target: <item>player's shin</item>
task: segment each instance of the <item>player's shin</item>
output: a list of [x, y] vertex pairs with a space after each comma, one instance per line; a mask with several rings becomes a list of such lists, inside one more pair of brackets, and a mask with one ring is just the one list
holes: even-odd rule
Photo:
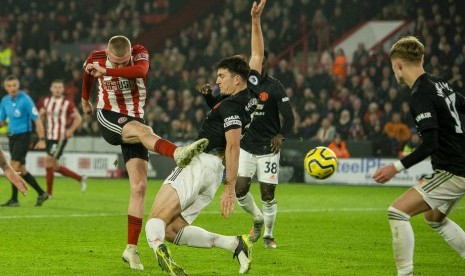
[[158, 246], [164, 242], [165, 234], [165, 228], [166, 226], [164, 221], [160, 219], [156, 218], [152, 218], [147, 221], [147, 222], [145, 226], [146, 237], [149, 245], [154, 251], [156, 250]]
[[461, 227], [451, 220], [446, 218], [441, 222], [436, 222], [426, 221], [429, 226], [435, 231], [439, 233], [452, 248], [459, 253], [460, 256], [465, 259], [465, 232]]
[[242, 207], [245, 211], [252, 215], [254, 219], [254, 221], [259, 221], [263, 219], [263, 215], [259, 208], [257, 206], [251, 193], [249, 191], [245, 196], [237, 198], [238, 202], [238, 205]]
[[394, 256], [397, 269], [398, 275], [413, 275], [413, 264], [414, 242], [414, 235], [413, 230], [410, 223], [410, 216], [403, 212], [391, 206], [388, 209], [388, 215], [390, 227], [391, 228]]
[[277, 208], [278, 210], [276, 198], [268, 201], [262, 201], [263, 205], [263, 212], [265, 229], [264, 232], [264, 237], [273, 237], [273, 231], [277, 213]]
[[233, 253], [238, 244], [237, 237], [235, 236], [225, 236], [209, 232], [199, 227], [189, 225], [183, 228], [176, 236], [174, 243], [178, 245], [186, 245], [191, 247], [206, 248], [210, 248], [214, 247], [221, 248], [225, 249]]

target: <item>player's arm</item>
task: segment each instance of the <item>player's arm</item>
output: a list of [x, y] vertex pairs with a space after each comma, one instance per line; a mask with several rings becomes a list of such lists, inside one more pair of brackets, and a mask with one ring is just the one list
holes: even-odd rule
[[272, 138], [271, 143], [272, 151], [275, 153], [279, 152], [281, 148], [282, 141], [285, 139], [286, 135], [290, 133], [294, 125], [294, 114], [291, 107], [289, 99], [286, 94], [284, 88], [281, 84], [279, 89], [280, 93], [278, 93], [278, 98], [276, 99], [279, 112], [282, 118], [282, 125], [280, 133], [279, 133]]
[[249, 64], [250, 69], [258, 72], [262, 72], [262, 64], [264, 57], [264, 47], [263, 34], [262, 34], [260, 18], [266, 2], [266, 0], [259, 0], [260, 3], [254, 2], [251, 10], [251, 16], [252, 20], [251, 25], [251, 55], [250, 59]]
[[71, 113], [70, 118], [72, 121], [69, 127], [67, 128], [66, 133], [66, 138], [68, 139], [72, 137], [74, 133], [81, 124], [82, 122], [82, 117], [76, 108], [73, 109], [75, 110]]
[[240, 140], [242, 130], [239, 128], [236, 128], [225, 131], [226, 143], [225, 154], [226, 176], [226, 182], [224, 190], [221, 197], [221, 205], [222, 215], [227, 218], [231, 215], [234, 209], [235, 197], [235, 187], [239, 164]]
[[5, 176], [15, 185], [22, 194], [25, 194], [27, 190], [27, 187], [20, 177], [8, 162], [4, 154], [3, 150], [0, 145], [0, 167], [4, 172]]
[[90, 55], [82, 67], [84, 67], [84, 71], [82, 84], [81, 95], [81, 103], [84, 114], [88, 114], [88, 115], [92, 114], [93, 110], [93, 106], [90, 102], [91, 93], [95, 80], [95, 78], [89, 70], [87, 70], [87, 65], [90, 64], [91, 57]]
[[207, 105], [211, 108], [213, 108], [217, 103], [221, 101], [224, 97], [217, 97], [213, 96], [212, 91], [210, 84], [202, 84], [204, 85], [200, 85], [196, 86], [196, 90], [205, 98]]
[[422, 142], [420, 146], [413, 152], [402, 159], [397, 161], [390, 165], [383, 167], [379, 169], [374, 173], [373, 178], [376, 182], [381, 183], [385, 183], [391, 179], [395, 174], [420, 162], [425, 159], [433, 153], [438, 147], [438, 135], [437, 128], [432, 128], [426, 130], [422, 132]]
[[40, 117], [38, 117], [34, 120], [36, 132], [39, 140], [37, 144], [36, 144], [34, 148], [37, 149], [44, 149], [45, 147], [45, 131], [44, 127], [43, 122]]

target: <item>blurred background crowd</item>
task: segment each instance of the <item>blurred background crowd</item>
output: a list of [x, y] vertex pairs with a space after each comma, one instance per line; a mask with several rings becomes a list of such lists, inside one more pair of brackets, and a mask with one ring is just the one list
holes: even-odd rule
[[[269, 1], [262, 19], [262, 25], [266, 48], [270, 51], [269, 74], [279, 79], [289, 95], [296, 119], [293, 131], [287, 138], [313, 140], [326, 145], [335, 141], [372, 141], [373, 156], [397, 156], [405, 146], [413, 147], [419, 140], [407, 103], [408, 89], [398, 86], [392, 72], [387, 52], [381, 47], [370, 49], [360, 42], [350, 61], [341, 48], [333, 48], [334, 43], [357, 25], [368, 20], [407, 20], [415, 23], [413, 34], [419, 38], [426, 46], [425, 67], [427, 71], [448, 81], [460, 92], [464, 92], [465, 56], [463, 12], [459, 12], [459, 0], [388, 0], [373, 1], [351, 0], [289, 0], [285, 1]], [[185, 0], [79, 0], [3, 0], [0, 12], [0, 80], [10, 73], [20, 77], [21, 86], [36, 102], [49, 93], [49, 86], [53, 79], [64, 79], [66, 84], [66, 96], [79, 106], [82, 76], [82, 65], [88, 54], [98, 46], [102, 48], [111, 36], [122, 34], [134, 41], [154, 41], [145, 46], [149, 49], [151, 67], [147, 81], [149, 92], [145, 120], [157, 134], [175, 141], [196, 138], [198, 129], [208, 109], [203, 99], [196, 91], [196, 85], [206, 83], [215, 84], [216, 73], [213, 69], [215, 62], [224, 57], [235, 54], [247, 55], [250, 50], [250, 0], [226, 0], [168, 38], [148, 37], [152, 29], [163, 27], [162, 23], [191, 1]], [[294, 43], [304, 38], [314, 57], [307, 63], [299, 62], [299, 53], [287, 54]], [[96, 119], [86, 117], [77, 135], [99, 135]]]

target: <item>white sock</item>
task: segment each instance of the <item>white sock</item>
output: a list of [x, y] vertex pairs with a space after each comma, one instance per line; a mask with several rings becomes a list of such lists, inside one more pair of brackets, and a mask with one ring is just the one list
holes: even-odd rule
[[263, 219], [263, 215], [259, 208], [257, 206], [255, 202], [253, 197], [249, 191], [244, 197], [238, 198], [237, 197], [238, 203], [238, 205], [242, 207], [245, 211], [252, 215], [255, 221], [259, 221]]
[[165, 228], [166, 226], [164, 221], [160, 219], [156, 218], [152, 218], [147, 221], [147, 222], [145, 226], [146, 237], [149, 245], [154, 251], [158, 248], [158, 246], [164, 242], [165, 234]]
[[460, 256], [465, 259], [465, 233], [461, 227], [451, 220], [446, 218], [441, 222], [434, 222], [426, 221], [435, 231], [439, 233], [452, 248], [459, 253]]
[[414, 235], [413, 230], [409, 221], [410, 216], [392, 206], [388, 208], [388, 216], [392, 235], [392, 239], [395, 262], [396, 264], [398, 275], [413, 275], [413, 264], [414, 242]]
[[262, 201], [263, 205], [264, 225], [265, 226], [264, 233], [264, 237], [273, 237], [273, 231], [276, 218], [277, 210], [278, 210], [277, 206], [277, 202], [276, 199], [274, 199], [270, 201]]
[[210, 248], [214, 247], [221, 248], [225, 249], [231, 252], [234, 252], [239, 242], [236, 236], [225, 236], [214, 233], [209, 232], [199, 227], [189, 225], [183, 228], [176, 236], [174, 243], [180, 245], [186, 245], [191, 247], [206, 248]]

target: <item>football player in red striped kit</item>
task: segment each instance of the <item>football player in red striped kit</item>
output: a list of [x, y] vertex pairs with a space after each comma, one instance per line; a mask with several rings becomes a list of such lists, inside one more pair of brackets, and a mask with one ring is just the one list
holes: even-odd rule
[[68, 140], [73, 136], [76, 130], [82, 122], [82, 118], [74, 103], [66, 99], [64, 95], [64, 81], [60, 79], [55, 79], [51, 84], [50, 88], [51, 96], [47, 97], [40, 102], [38, 107], [40, 116], [42, 120], [46, 125], [46, 150], [47, 154], [45, 160], [46, 176], [47, 192], [51, 197], [53, 190], [54, 176], [54, 172], [58, 172], [64, 176], [72, 178], [79, 182], [83, 193], [86, 189], [86, 176], [81, 175], [58, 163], [58, 160], [61, 156]]
[[103, 137], [110, 145], [121, 145], [122, 152], [129, 178], [130, 186], [130, 195], [128, 211], [128, 238], [127, 245], [122, 257], [124, 261], [128, 262], [132, 269], [143, 270], [143, 266], [140, 261], [137, 245], [139, 236], [141, 230], [147, 180], [148, 162], [148, 150], [173, 158], [179, 167], [184, 167], [189, 164], [193, 157], [202, 152], [208, 144], [208, 139], [201, 139], [189, 145], [182, 147], [178, 147], [169, 141], [161, 138], [148, 126], [144, 124], [143, 116], [147, 93], [146, 78], [149, 67], [149, 52], [141, 45], [132, 45], [128, 38], [124, 36], [114, 36], [109, 41], [106, 50], [92, 51], [84, 64], [84, 70], [82, 90], [82, 105], [84, 113], [91, 114], [94, 108], [90, 102], [90, 94], [94, 82], [98, 80], [97, 120]]

